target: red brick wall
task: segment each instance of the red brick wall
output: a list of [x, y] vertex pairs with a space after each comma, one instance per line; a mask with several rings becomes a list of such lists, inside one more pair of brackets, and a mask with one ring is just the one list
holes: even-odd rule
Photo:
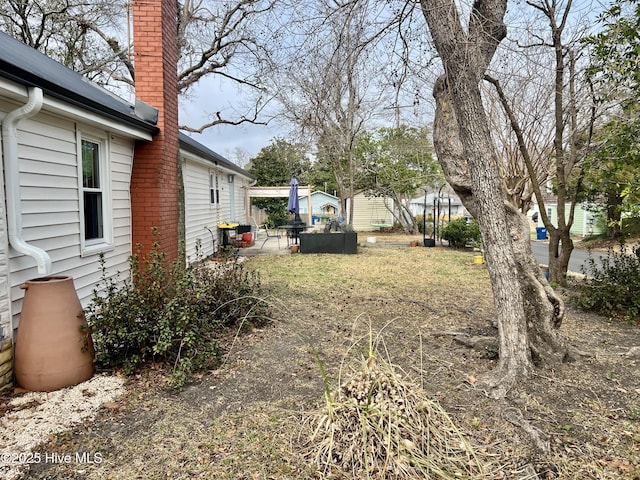
[[[178, 54], [176, 32], [176, 0], [133, 0], [133, 14], [135, 85], [136, 98], [159, 109], [158, 126], [161, 132], [150, 142], [139, 142], [135, 151], [131, 189], [133, 245], [142, 244], [144, 254], [150, 250], [154, 241], [159, 241], [161, 250], [165, 252], [170, 262], [178, 258], [180, 224], [179, 204], [180, 206], [179, 164], [177, 66]], [[152, 234], [154, 226], [157, 230], [157, 235]]]

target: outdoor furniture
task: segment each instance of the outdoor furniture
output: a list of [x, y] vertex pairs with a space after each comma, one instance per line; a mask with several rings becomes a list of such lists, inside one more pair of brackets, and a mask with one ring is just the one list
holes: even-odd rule
[[217, 225], [221, 233], [222, 243], [222, 247], [227, 247], [231, 245], [230, 236], [230, 232], [235, 231], [239, 224], [237, 223], [222, 223]]
[[284, 225], [279, 226], [278, 228], [286, 231], [287, 241], [288, 246], [293, 245], [297, 245], [299, 242], [299, 235], [307, 229], [309, 228], [313, 228], [313, 226], [308, 225], [301, 220], [300, 216], [296, 211], [294, 218], [290, 220]]
[[264, 233], [265, 231], [264, 227], [262, 226], [258, 226], [258, 225], [254, 217], [249, 217], [249, 223], [251, 226], [254, 233], [254, 240], [258, 240], [259, 236], [259, 233]]
[[271, 232], [268, 227], [265, 225], [263, 227], [266, 237], [263, 242], [261, 246], [261, 250], [262, 249], [267, 241], [272, 238], [276, 238], [278, 241], [278, 248], [280, 248], [280, 244], [279, 241], [281, 236], [280, 232], [276, 230], [275, 233], [272, 229]]
[[304, 233], [300, 235], [300, 253], [318, 253], [341, 254], [357, 254], [357, 232], [332, 232], [330, 233]]
[[291, 224], [282, 225], [277, 228], [281, 230], [285, 230], [287, 239], [287, 246], [298, 244], [300, 234], [305, 230], [314, 227], [301, 223], [289, 223]]

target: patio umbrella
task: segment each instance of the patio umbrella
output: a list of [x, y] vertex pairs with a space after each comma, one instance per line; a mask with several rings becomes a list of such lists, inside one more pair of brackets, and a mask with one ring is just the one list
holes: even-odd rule
[[294, 213], [298, 218], [299, 212], [298, 185], [298, 180], [294, 176], [290, 183], [289, 199], [288, 200], [287, 209], [290, 213]]

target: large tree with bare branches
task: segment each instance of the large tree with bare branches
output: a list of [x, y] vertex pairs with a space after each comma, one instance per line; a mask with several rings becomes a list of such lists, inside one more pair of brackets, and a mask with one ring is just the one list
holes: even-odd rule
[[[585, 63], [580, 41], [585, 34], [584, 12], [572, 10], [572, 0], [538, 0], [527, 2], [524, 12], [535, 13], [519, 24], [518, 33], [509, 36], [490, 74], [484, 77], [492, 85], [488, 97], [496, 100], [489, 103], [492, 129], [499, 151], [500, 163], [507, 190], [524, 213], [535, 203], [549, 235], [549, 269], [551, 281], [566, 285], [568, 265], [573, 248], [571, 231], [576, 215], [576, 207], [580, 204], [585, 166], [583, 160], [589, 148], [594, 116], [592, 96], [580, 66]], [[548, 213], [547, 205], [557, 206], [557, 215], [553, 217]]]
[[[317, 157], [328, 163], [334, 175], [342, 205], [343, 214], [347, 213], [347, 203], [354, 198], [362, 171], [357, 153], [358, 136], [365, 130], [383, 102], [383, 94], [379, 83], [374, 80], [385, 69], [375, 51], [379, 30], [371, 25], [366, 2], [349, 2], [337, 5], [332, 2], [320, 1], [314, 8], [308, 7], [306, 22], [297, 33], [300, 43], [280, 65], [280, 74], [275, 83], [274, 90], [283, 107], [282, 115], [299, 128], [317, 150]], [[353, 209], [348, 209], [349, 215], [345, 217], [348, 223], [352, 222]]]
[[[178, 0], [177, 32], [179, 47], [178, 84], [181, 95], [187, 97], [195, 86], [207, 78], [216, 78], [239, 91], [246, 101], [234, 104], [234, 110], [208, 112], [208, 118], [200, 125], [180, 125], [183, 130], [201, 132], [212, 126], [221, 124], [264, 123], [269, 119], [262, 118], [261, 113], [270, 99], [265, 93], [262, 82], [271, 48], [279, 48], [279, 30], [270, 14], [274, 10], [275, 0], [236, 0], [221, 2], [214, 0]], [[114, 2], [107, 0], [36, 0], [30, 1], [0, 0], [0, 29], [98, 83], [115, 90], [124, 96], [133, 86], [135, 79], [135, 67], [132, 53], [136, 46], [131, 43], [129, 2]]]
[[422, 0], [421, 5], [430, 32], [444, 68], [444, 73], [436, 82], [433, 91], [437, 107], [434, 128], [434, 146], [448, 181], [480, 224], [496, 306], [500, 358], [495, 370], [484, 379], [483, 383], [493, 397], [503, 396], [516, 381], [528, 375], [536, 363], [565, 361], [569, 350], [557, 332], [564, 314], [564, 305], [543, 277], [531, 252], [528, 221], [505, 193], [480, 89], [480, 84], [499, 44], [506, 34], [504, 19], [507, 0], [479, 0], [474, 2], [465, 25], [457, 3], [452, 0]]

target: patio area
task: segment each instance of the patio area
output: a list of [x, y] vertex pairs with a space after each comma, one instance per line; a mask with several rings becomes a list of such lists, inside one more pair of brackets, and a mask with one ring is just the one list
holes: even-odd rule
[[[270, 237], [268, 239], [265, 232], [260, 232], [254, 240], [252, 246], [238, 249], [238, 255], [242, 256], [269, 255], [286, 255], [291, 254], [288, 244], [286, 235], [284, 231], [275, 231], [269, 233]], [[279, 234], [279, 238], [271, 235], [274, 235]]]

